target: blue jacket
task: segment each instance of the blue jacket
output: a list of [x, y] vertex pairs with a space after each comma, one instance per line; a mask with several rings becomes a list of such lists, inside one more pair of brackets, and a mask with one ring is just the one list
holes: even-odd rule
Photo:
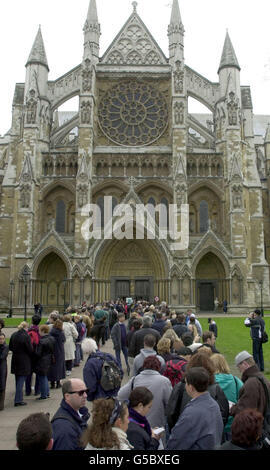
[[107, 358], [107, 360], [114, 361], [118, 365], [115, 357], [108, 353], [104, 353], [98, 350], [97, 352], [90, 354], [88, 359], [85, 364], [83, 371], [83, 378], [86, 385], [89, 390], [87, 400], [90, 401], [100, 398], [116, 396], [119, 390], [119, 388], [109, 391], [104, 391], [100, 384], [103, 362], [100, 358]]
[[185, 407], [176, 424], [173, 428], [167, 445], [167, 450], [212, 450], [221, 443], [223, 431], [223, 422], [219, 406], [215, 400], [210, 396], [209, 392], [207, 392], [190, 401]]
[[90, 417], [87, 407], [82, 407], [79, 411], [82, 417], [71, 407], [67, 404], [65, 400], [63, 399], [58, 410], [51, 420], [53, 431], [53, 440], [54, 438], [53, 450], [83, 450], [83, 448], [79, 441], [81, 436], [83, 432], [87, 427], [87, 422]]
[[160, 319], [156, 319], [154, 323], [152, 324], [152, 328], [156, 330], [161, 334], [159, 335], [162, 335], [164, 327], [166, 324], [167, 323], [166, 320]]

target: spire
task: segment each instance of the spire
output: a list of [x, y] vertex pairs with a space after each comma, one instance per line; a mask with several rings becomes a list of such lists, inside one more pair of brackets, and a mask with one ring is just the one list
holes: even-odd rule
[[101, 34], [100, 29], [100, 25], [98, 21], [98, 17], [96, 4], [96, 0], [90, 0], [87, 17], [85, 24], [83, 29], [85, 38], [84, 43], [84, 59], [89, 58], [89, 59], [93, 56], [98, 59], [99, 55], [99, 39]]
[[227, 30], [222, 55], [218, 72], [219, 73], [222, 68], [229, 67], [236, 67], [240, 72], [240, 68], [233, 46]]
[[41, 30], [41, 26], [39, 25], [38, 33], [37, 34], [33, 45], [27, 62], [26, 67], [31, 64], [39, 64], [43, 65], [49, 70], [46, 53], [45, 49], [42, 35]]
[[178, 0], [173, 0], [173, 2], [171, 16], [170, 24], [172, 24], [176, 25], [177, 24], [181, 24], [182, 26], [182, 21], [180, 11]]
[[172, 10], [171, 15], [170, 23], [168, 27], [169, 48], [170, 60], [177, 60], [184, 61], [184, 28], [181, 17], [179, 5], [178, 0], [173, 0]]
[[87, 17], [87, 20], [89, 24], [98, 23], [98, 18], [97, 11], [96, 0], [90, 0]]

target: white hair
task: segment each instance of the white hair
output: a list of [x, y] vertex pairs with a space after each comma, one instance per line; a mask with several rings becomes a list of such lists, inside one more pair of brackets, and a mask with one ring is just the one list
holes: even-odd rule
[[90, 354], [97, 351], [98, 347], [96, 341], [91, 338], [85, 338], [82, 342], [81, 346], [82, 348], [83, 353], [88, 354]]

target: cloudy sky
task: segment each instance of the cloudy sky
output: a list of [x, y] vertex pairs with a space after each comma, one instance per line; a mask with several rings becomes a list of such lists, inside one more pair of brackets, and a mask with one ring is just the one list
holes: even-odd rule
[[[210, 80], [215, 82], [219, 80], [217, 73], [227, 28], [232, 40], [241, 69], [241, 85], [251, 85], [254, 113], [259, 114], [270, 114], [270, 35], [269, 28], [270, 0], [195, 0], [178, 0], [185, 29], [185, 60], [188, 65]], [[28, 0], [8, 0], [1, 5], [0, 32], [1, 65], [0, 84], [0, 135], [6, 133], [10, 127], [12, 104], [15, 82], [25, 82], [25, 66], [40, 23], [50, 70], [49, 80], [54, 80], [79, 64], [82, 60], [83, 48], [83, 28], [87, 13], [89, 0]], [[132, 12], [132, 0], [96, 0], [102, 33], [100, 54], [103, 54]], [[168, 58], [168, 46], [167, 29], [170, 19], [172, 0], [138, 0], [137, 10], [142, 19]]]

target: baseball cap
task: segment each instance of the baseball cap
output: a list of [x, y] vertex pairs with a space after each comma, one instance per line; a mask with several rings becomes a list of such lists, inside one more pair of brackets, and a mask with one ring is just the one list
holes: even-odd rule
[[235, 365], [237, 366], [242, 362], [249, 358], [253, 357], [250, 353], [246, 351], [243, 351], [239, 353], [235, 358]]

